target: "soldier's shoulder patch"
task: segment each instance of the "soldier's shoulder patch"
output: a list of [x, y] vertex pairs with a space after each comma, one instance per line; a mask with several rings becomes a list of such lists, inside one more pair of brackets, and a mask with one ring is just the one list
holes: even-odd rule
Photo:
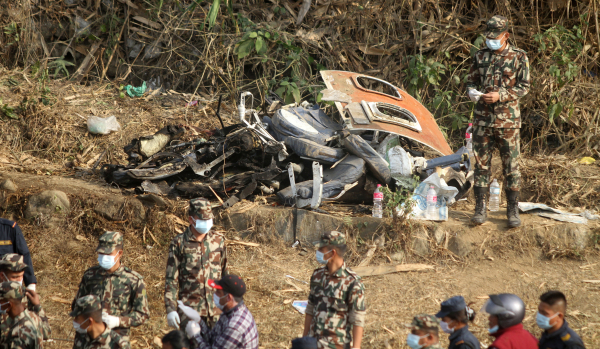
[[5, 225], [12, 226], [10, 227], [15, 228], [17, 224], [16, 221], [12, 221], [7, 219], [0, 218], [0, 224]]
[[466, 343], [464, 342], [466, 341], [462, 340], [454, 344], [456, 345], [460, 345]]
[[561, 337], [561, 340], [564, 342], [569, 341], [571, 339], [571, 335], [568, 333], [565, 334], [565, 335]]

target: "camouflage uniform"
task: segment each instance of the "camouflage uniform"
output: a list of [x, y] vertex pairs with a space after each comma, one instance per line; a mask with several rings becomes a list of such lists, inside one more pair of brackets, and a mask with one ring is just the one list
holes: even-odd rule
[[[78, 292], [72, 304], [72, 311], [75, 306], [76, 300], [86, 295], [95, 295], [99, 297], [102, 303], [103, 312], [120, 318], [120, 326], [112, 329], [121, 336], [129, 349], [129, 340], [130, 328], [142, 325], [149, 317], [149, 309], [145, 285], [141, 275], [127, 267], [121, 264], [118, 269], [111, 273], [98, 265], [89, 268], [83, 275]], [[103, 254], [110, 254], [117, 248], [123, 248], [123, 235], [118, 232], [107, 232], [99, 238], [99, 245], [96, 251]]]
[[[5, 271], [20, 272], [26, 270], [28, 267], [28, 265], [24, 263], [24, 258], [22, 255], [11, 253], [2, 256], [0, 260], [0, 271], [5, 272]], [[42, 332], [44, 340], [49, 339], [51, 334], [51, 329], [49, 325], [48, 319], [41, 305], [34, 305], [30, 302], [28, 302], [28, 310], [38, 315], [42, 321]], [[9, 281], [6, 275], [4, 275], [5, 281]], [[0, 317], [0, 322], [3, 321]]]
[[[226, 254], [225, 239], [223, 235], [212, 231], [208, 232], [202, 241], [198, 242], [190, 227], [188, 227], [185, 232], [176, 236], [171, 242], [169, 248], [169, 254], [166, 268], [165, 287], [165, 304], [167, 314], [177, 310], [181, 320], [180, 328], [184, 330], [188, 320], [184, 313], [177, 306], [177, 300], [181, 300], [186, 305], [195, 309], [206, 322], [211, 325], [217, 320], [219, 312], [213, 302], [213, 296], [214, 290], [208, 286], [207, 281], [213, 279], [221, 279], [222, 275], [226, 274]], [[209, 200], [201, 198], [190, 200], [190, 215], [195, 215], [204, 220], [213, 219]]]
[[[528, 93], [530, 86], [529, 60], [525, 52], [509, 45], [499, 54], [487, 48], [476, 53], [469, 73], [467, 77], [467, 90], [476, 89], [483, 93], [499, 92], [499, 99], [496, 103], [488, 104], [481, 99], [476, 103], [473, 142], [473, 148], [475, 155], [475, 163], [474, 178], [476, 187], [487, 187], [489, 183], [490, 168], [493, 150], [495, 146], [499, 147], [503, 165], [505, 181], [505, 188], [515, 191], [519, 191], [520, 179], [518, 160], [520, 149], [520, 136], [521, 118], [519, 104], [519, 99]], [[508, 20], [501, 16], [494, 16], [488, 22], [488, 37], [497, 37], [508, 28]]]
[[[43, 320], [35, 313], [25, 309], [19, 315], [14, 318], [9, 316], [0, 326], [0, 349], [7, 349], [18, 348], [23, 349], [37, 349], [43, 347], [43, 333], [42, 324]], [[15, 299], [22, 300], [25, 296], [25, 288], [17, 282], [4, 282], [0, 284], [0, 299], [2, 304], [11, 299]]]
[[[426, 314], [419, 314], [414, 317], [410, 326], [412, 330], [435, 329], [439, 329], [439, 320], [435, 316]], [[439, 342], [438, 343], [421, 348], [423, 349], [442, 349], [442, 348]]]
[[[344, 264], [331, 276], [326, 266], [316, 269], [311, 276], [310, 285], [310, 292], [306, 310], [306, 314], [312, 316], [309, 332], [309, 336], [317, 338], [319, 348], [329, 348], [336, 349], [349, 348], [352, 338], [352, 326], [365, 327], [364, 319], [366, 314], [365, 299], [365, 290], [360, 277]], [[345, 245], [345, 236], [339, 232], [332, 231], [322, 237], [318, 247], [338, 245]]]
[[[106, 326], [104, 331], [97, 338], [92, 338], [87, 334], [83, 334], [75, 338], [74, 348], [83, 349], [122, 349], [128, 347], [128, 343], [116, 332]], [[69, 315], [74, 318], [83, 314], [88, 315], [101, 309], [102, 307], [99, 297], [92, 295], [87, 295], [78, 299], [75, 303], [74, 309]]]

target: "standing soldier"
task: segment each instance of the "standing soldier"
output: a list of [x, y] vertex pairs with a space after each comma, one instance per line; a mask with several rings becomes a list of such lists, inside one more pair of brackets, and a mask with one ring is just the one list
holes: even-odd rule
[[2, 282], [0, 285], [0, 311], [7, 313], [7, 319], [0, 326], [0, 348], [7, 349], [13, 348], [28, 349], [35, 349], [42, 348], [43, 338], [42, 320], [36, 313], [28, 311], [22, 301], [25, 296], [25, 288], [20, 284], [16, 282]]
[[[97, 250], [99, 264], [88, 269], [83, 275], [77, 295], [73, 301], [71, 310], [75, 309], [76, 301], [83, 296], [90, 295], [98, 296], [101, 302], [103, 311], [102, 320], [111, 329], [119, 334], [126, 343], [126, 348], [130, 347], [129, 343], [130, 327], [141, 326], [149, 317], [149, 309], [145, 285], [142, 276], [129, 268], [121, 264], [121, 258], [123, 254], [123, 235], [118, 232], [106, 232], [100, 238]], [[82, 340], [78, 332], [75, 338], [75, 343]]]
[[468, 95], [475, 104], [475, 112], [473, 146], [475, 155], [474, 188], [476, 199], [475, 213], [471, 221], [476, 224], [483, 224], [487, 218], [487, 200], [492, 154], [493, 150], [498, 146], [503, 165], [504, 184], [507, 201], [507, 215], [509, 228], [518, 227], [521, 223], [518, 211], [518, 204], [520, 185], [520, 175], [518, 161], [520, 150], [520, 136], [521, 120], [519, 100], [528, 93], [530, 86], [529, 60], [525, 52], [508, 44], [508, 21], [504, 16], [495, 15], [487, 23], [486, 42], [487, 48], [476, 52], [467, 80]]
[[24, 275], [24, 283], [27, 288], [35, 291], [37, 282], [34, 272], [33, 265], [28, 247], [20, 228], [16, 222], [0, 218], [0, 256], [10, 253], [15, 253], [23, 256], [24, 262], [27, 266]]
[[310, 289], [306, 311], [303, 336], [309, 336], [317, 338], [320, 348], [345, 349], [353, 348], [360, 349], [365, 322], [364, 320], [366, 312], [365, 303], [365, 290], [360, 277], [345, 265], [344, 256], [347, 248], [344, 234], [336, 231], [332, 231], [322, 236], [316, 254], [317, 261], [324, 266], [315, 270], [311, 276]]
[[[3, 256], [0, 260], [0, 282], [16, 282], [21, 285], [23, 284], [24, 274], [28, 267], [23, 260], [23, 256], [16, 254], [10, 253]], [[42, 333], [45, 340], [50, 338], [51, 331], [46, 314], [45, 313], [41, 306], [39, 296], [33, 289], [27, 289], [25, 294], [29, 301], [28, 304], [28, 310], [38, 315], [42, 321]]]
[[225, 240], [223, 235], [210, 230], [213, 224], [213, 216], [210, 203], [207, 199], [202, 198], [190, 199], [188, 213], [190, 225], [185, 232], [176, 236], [170, 243], [166, 272], [165, 287], [165, 303], [168, 323], [170, 327], [185, 329], [188, 319], [185, 314], [177, 309], [177, 300], [197, 311], [208, 326], [212, 327], [217, 320], [218, 312], [213, 300], [214, 291], [208, 284], [208, 280], [221, 279], [226, 272], [226, 253]]

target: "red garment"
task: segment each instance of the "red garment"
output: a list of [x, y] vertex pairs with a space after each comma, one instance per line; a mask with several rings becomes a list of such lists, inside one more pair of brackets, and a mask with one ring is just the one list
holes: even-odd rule
[[538, 349], [538, 340], [528, 331], [524, 329], [522, 323], [504, 329], [500, 329], [495, 333], [491, 335], [497, 338], [488, 349]]

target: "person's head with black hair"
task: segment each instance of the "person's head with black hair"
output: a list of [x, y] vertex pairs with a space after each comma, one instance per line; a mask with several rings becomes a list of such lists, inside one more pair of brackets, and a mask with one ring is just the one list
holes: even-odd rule
[[162, 349], [192, 349], [189, 341], [184, 332], [177, 330], [173, 330], [165, 335], [162, 339]]
[[540, 303], [538, 307], [538, 313], [536, 317], [536, 322], [540, 328], [551, 333], [561, 328], [563, 324], [567, 308], [567, 302], [566, 297], [561, 291], [548, 291], [540, 296]]
[[411, 332], [407, 337], [407, 345], [414, 349], [431, 346], [439, 343], [439, 321], [435, 316], [426, 314], [419, 314], [414, 317], [412, 323], [407, 326], [411, 328]]
[[474, 321], [475, 317], [475, 312], [467, 306], [466, 302], [462, 296], [454, 296], [441, 303], [441, 310], [436, 315], [437, 318], [441, 319], [440, 327], [443, 331], [449, 334], [466, 326], [469, 321]]

